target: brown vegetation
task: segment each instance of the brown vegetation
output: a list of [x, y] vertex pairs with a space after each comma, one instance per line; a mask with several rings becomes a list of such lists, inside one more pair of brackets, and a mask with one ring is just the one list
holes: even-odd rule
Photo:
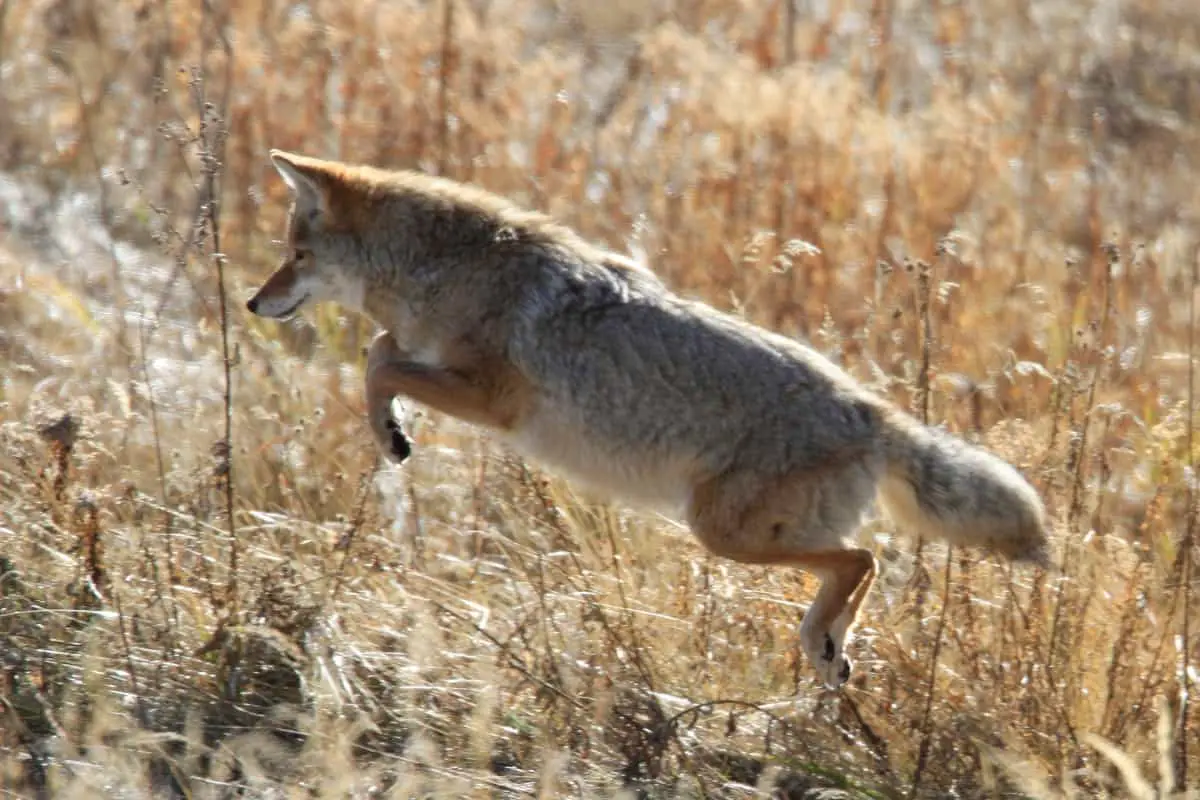
[[[1193, 343], [1200, 143], [1200, 13], [1184, 0], [1085, 3], [982, 0], [922, 5], [883, 0], [788, 4], [779, 0], [292, 2], [24, 1], [0, 6], [0, 412], [0, 785], [17, 796], [228, 796], [240, 785], [250, 796], [802, 796], [826, 786], [857, 796], [1152, 796], [1200, 784], [1200, 716], [1181, 699], [1196, 677]], [[929, 420], [985, 442], [1031, 476], [1054, 514], [1060, 575], [1017, 569], [929, 543], [913, 551], [881, 519], [868, 530], [885, 568], [860, 630], [856, 677], [843, 693], [820, 690], [798, 649], [796, 627], [814, 584], [800, 571], [741, 567], [709, 557], [676, 525], [585, 499], [458, 424], [426, 414], [413, 425], [418, 453], [402, 470], [381, 469], [362, 417], [361, 349], [370, 328], [330, 306], [289, 327], [249, 317], [241, 303], [274, 261], [287, 198], [265, 155], [270, 147], [449, 174], [550, 212], [598, 242], [642, 253], [674, 287], [816, 343], [863, 380]]]

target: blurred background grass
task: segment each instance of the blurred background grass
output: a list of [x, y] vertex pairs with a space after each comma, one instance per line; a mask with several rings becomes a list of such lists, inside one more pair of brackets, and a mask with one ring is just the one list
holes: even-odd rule
[[[1184, 699], [1196, 676], [1192, 364], [1200, 142], [1200, 12], [1187, 0], [937, 0], [612, 0], [128, 2], [0, 1], [0, 665], [0, 784], [14, 796], [278, 796], [803, 797], [834, 788], [855, 797], [1164, 796], [1196, 784], [1198, 724]], [[276, 261], [288, 196], [265, 156], [270, 147], [467, 179], [551, 213], [603, 244], [644, 257], [676, 289], [813, 343], [881, 394], [1013, 460], [1043, 492], [1055, 521], [1060, 576], [1013, 569], [970, 553], [896, 540], [886, 519], [865, 530], [885, 566], [856, 645], [859, 673], [842, 694], [819, 689], [794, 634], [814, 583], [801, 572], [743, 567], [707, 557], [682, 529], [661, 519], [595, 503], [452, 420], [416, 413], [417, 456], [400, 470], [379, 467], [362, 418], [360, 351], [371, 328], [331, 306], [286, 326], [248, 316], [242, 302]]]

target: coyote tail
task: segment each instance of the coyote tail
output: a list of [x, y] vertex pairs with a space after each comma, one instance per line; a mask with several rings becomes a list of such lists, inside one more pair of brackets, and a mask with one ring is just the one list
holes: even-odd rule
[[878, 490], [889, 516], [913, 532], [941, 538], [953, 544], [982, 547], [1017, 560], [1050, 566], [1045, 510], [1035, 490], [1014, 468], [992, 454], [952, 436], [926, 426], [896, 411], [884, 415], [883, 450], [887, 470]]

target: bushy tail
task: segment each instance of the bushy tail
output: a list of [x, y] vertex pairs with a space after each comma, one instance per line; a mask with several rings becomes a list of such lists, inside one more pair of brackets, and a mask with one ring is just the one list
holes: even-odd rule
[[883, 449], [888, 471], [880, 484], [880, 496], [889, 515], [912, 533], [944, 539], [954, 544], [983, 547], [1019, 561], [1050, 565], [1045, 509], [1035, 490], [1014, 468], [992, 454], [948, 434], [928, 427], [896, 411], [885, 416]]

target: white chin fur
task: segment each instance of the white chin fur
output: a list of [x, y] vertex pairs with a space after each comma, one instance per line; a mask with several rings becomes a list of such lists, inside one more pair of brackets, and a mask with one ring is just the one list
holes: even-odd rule
[[257, 310], [259, 315], [277, 319], [285, 319], [294, 316], [310, 299], [309, 295], [304, 294], [294, 298], [287, 298], [273, 302], [261, 304]]

